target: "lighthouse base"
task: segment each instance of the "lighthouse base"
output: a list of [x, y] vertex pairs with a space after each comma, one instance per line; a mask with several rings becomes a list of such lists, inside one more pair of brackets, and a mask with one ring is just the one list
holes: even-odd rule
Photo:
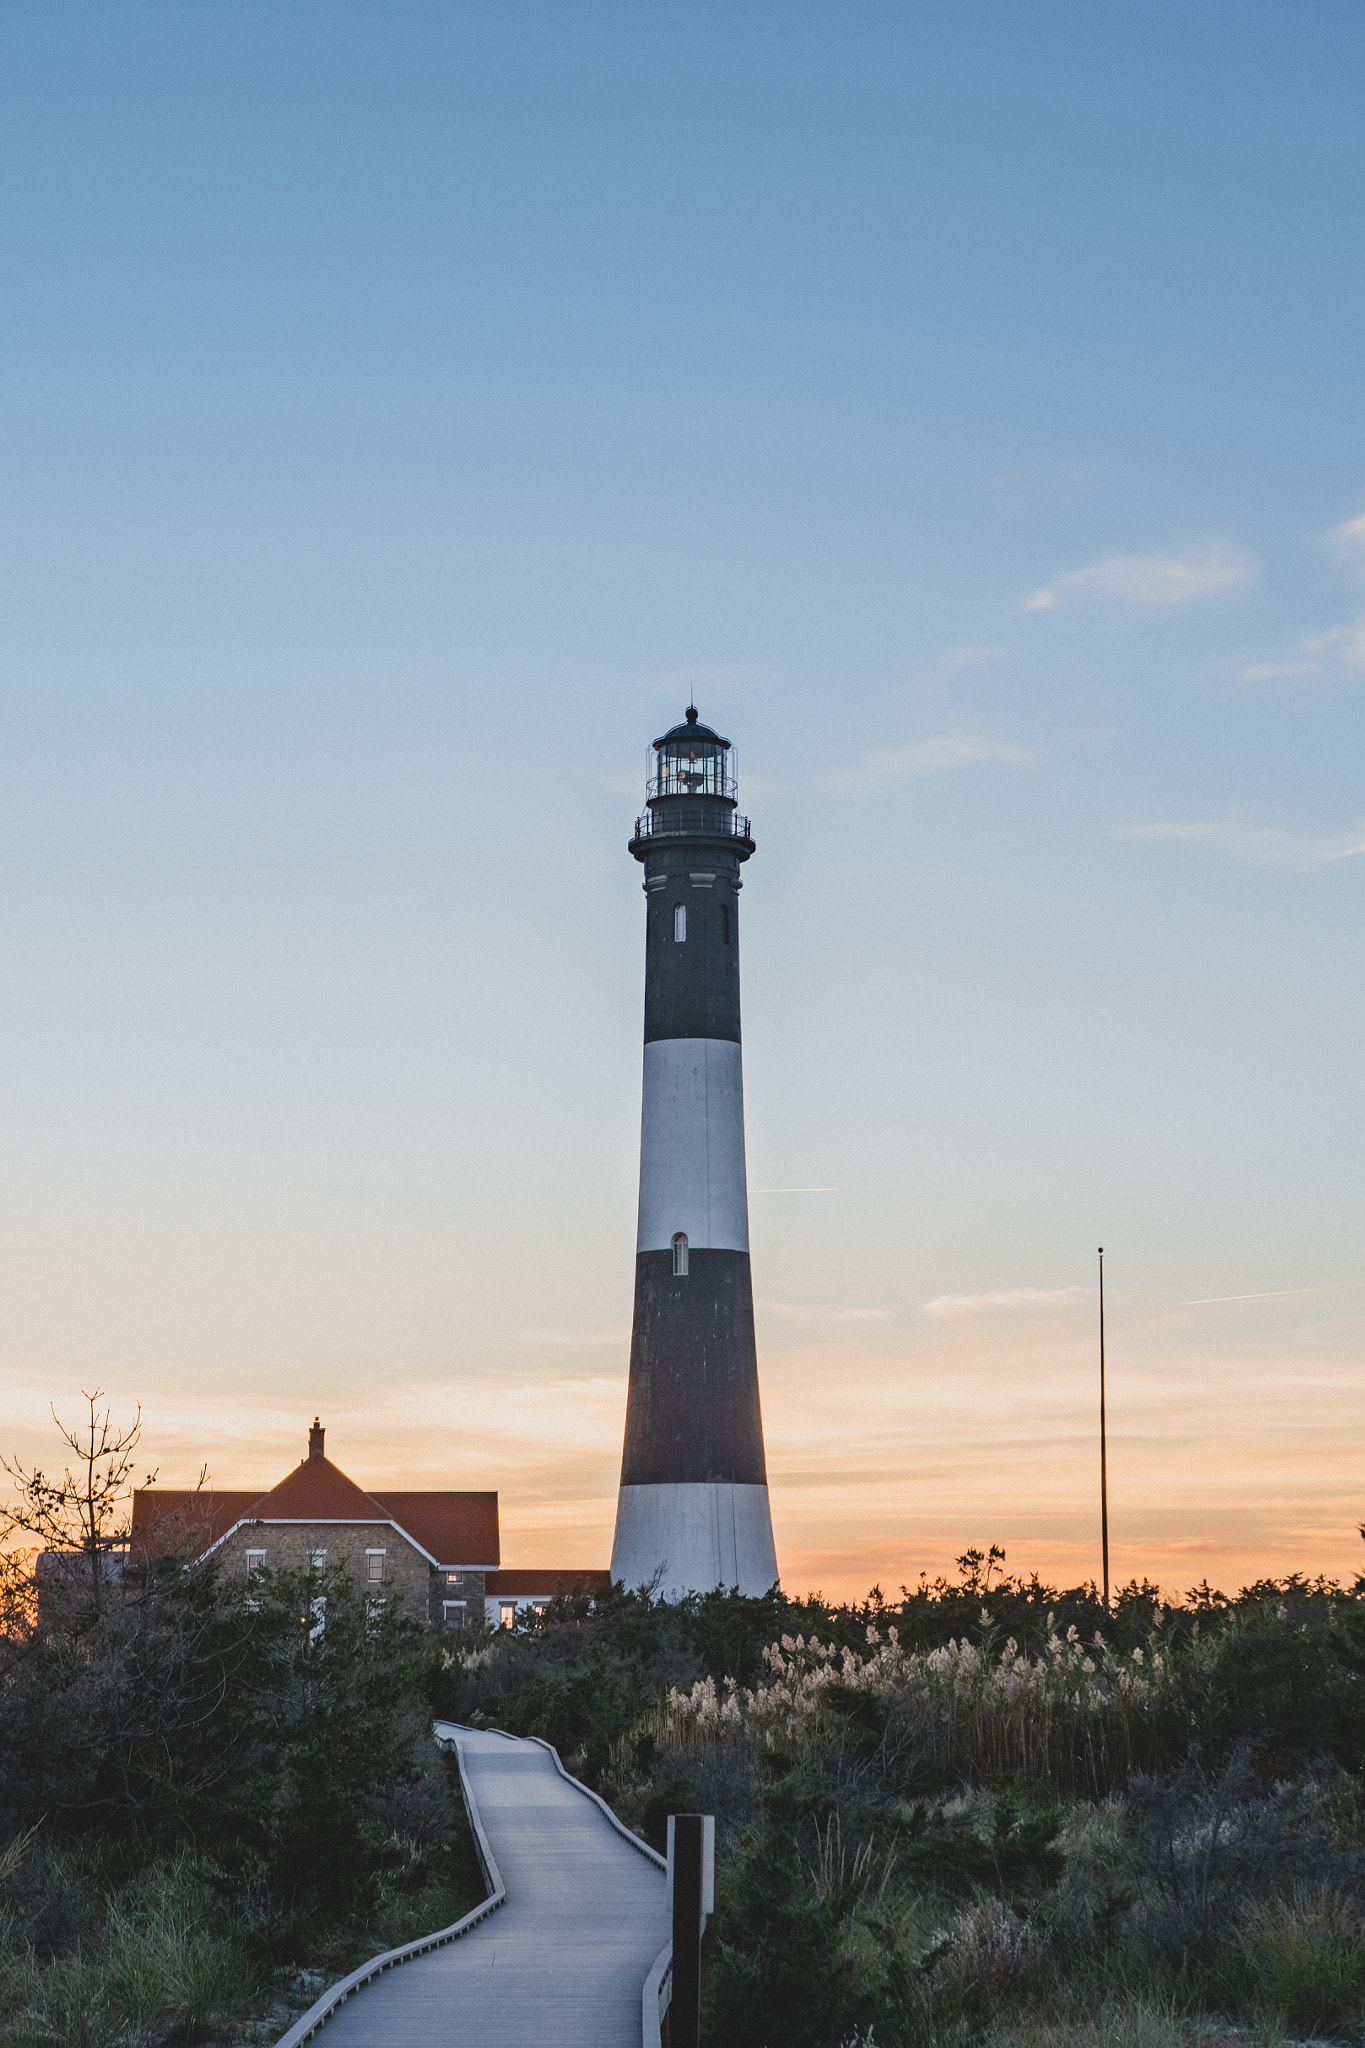
[[649, 1588], [664, 1599], [675, 1600], [691, 1593], [731, 1587], [752, 1598], [768, 1593], [779, 1580], [766, 1484], [653, 1483], [621, 1486], [611, 1564], [611, 1578], [630, 1589]]

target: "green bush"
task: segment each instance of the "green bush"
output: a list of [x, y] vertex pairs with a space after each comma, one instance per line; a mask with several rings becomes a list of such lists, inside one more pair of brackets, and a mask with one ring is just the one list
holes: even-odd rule
[[1242, 1918], [1242, 1946], [1255, 1994], [1262, 2008], [1300, 2034], [1358, 2033], [1365, 2010], [1365, 1923], [1359, 1902], [1328, 1891], [1299, 1889], [1288, 1897], [1249, 1901]]

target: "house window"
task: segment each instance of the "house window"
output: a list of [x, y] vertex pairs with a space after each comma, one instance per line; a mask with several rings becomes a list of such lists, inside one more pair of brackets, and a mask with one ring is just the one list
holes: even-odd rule
[[502, 1602], [500, 1606], [500, 1627], [509, 1630], [513, 1629], [515, 1625], [515, 1602]]
[[446, 1581], [449, 1586], [456, 1587], [462, 1587], [464, 1583], [464, 1575], [462, 1571], [449, 1571], [446, 1575]]
[[325, 1569], [327, 1553], [324, 1549], [312, 1551], [310, 1555], [310, 1562], [312, 1569], [317, 1570]]
[[537, 1617], [542, 1617], [546, 1611], [546, 1603], [542, 1602], [534, 1602], [534, 1611]]
[[727, 945], [731, 943], [731, 919], [729, 907], [722, 903], [719, 908], [720, 914], [720, 927], [722, 942]]
[[685, 1233], [679, 1232], [672, 1237], [673, 1271], [674, 1277], [687, 1276], [689, 1271], [689, 1250], [688, 1239]]
[[685, 942], [687, 935], [687, 913], [685, 904], [677, 904], [674, 908], [674, 942]]
[[249, 1578], [256, 1572], [263, 1569], [265, 1565], [266, 1554], [265, 1550], [248, 1550], [245, 1554], [245, 1564], [246, 1574]]
[[385, 1552], [381, 1550], [366, 1550], [366, 1576], [368, 1584], [377, 1584], [382, 1582], [384, 1576]]
[[467, 1603], [462, 1600], [447, 1600], [442, 1603], [444, 1624], [447, 1628], [464, 1628], [467, 1622]]

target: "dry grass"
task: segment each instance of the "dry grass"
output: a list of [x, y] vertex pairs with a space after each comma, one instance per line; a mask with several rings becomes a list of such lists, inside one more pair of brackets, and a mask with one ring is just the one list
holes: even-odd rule
[[1297, 1887], [1289, 1897], [1252, 1900], [1243, 1911], [1240, 1942], [1251, 1982], [1261, 2008], [1298, 2033], [1312, 2035], [1359, 2034], [1365, 2013], [1365, 1920], [1360, 1903], [1323, 1888]]
[[791, 1754], [812, 1753], [841, 1739], [840, 1715], [853, 1694], [875, 1703], [903, 1752], [912, 1749], [938, 1772], [959, 1772], [982, 1783], [1016, 1779], [1099, 1796], [1134, 1771], [1161, 1762], [1179, 1703], [1177, 1677], [1158, 1647], [1115, 1654], [1098, 1635], [1082, 1644], [1076, 1629], [1051, 1634], [1041, 1656], [1025, 1658], [1012, 1638], [999, 1645], [987, 1627], [979, 1644], [963, 1639], [929, 1650], [906, 1650], [893, 1626], [883, 1635], [869, 1624], [866, 1657], [831, 1642], [788, 1636], [764, 1651], [768, 1679], [752, 1689], [704, 1678], [685, 1692], [675, 1687], [640, 1727], [660, 1748], [691, 1757], [726, 1746]]
[[1287, 2038], [1277, 2027], [1237, 2028], [1218, 2021], [1186, 2016], [1159, 2002], [1135, 1999], [1109, 2003], [1098, 2016], [1078, 2022], [1051, 2024], [1036, 2020], [999, 2026], [988, 2033], [982, 2048], [1278, 2048]]

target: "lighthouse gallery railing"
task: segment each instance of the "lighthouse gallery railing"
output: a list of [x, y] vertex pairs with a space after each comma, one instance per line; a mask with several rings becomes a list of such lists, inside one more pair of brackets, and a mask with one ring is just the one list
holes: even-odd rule
[[721, 835], [747, 839], [751, 837], [749, 818], [722, 805], [704, 803], [686, 814], [671, 808], [666, 812], [648, 811], [635, 819], [635, 835], [637, 839], [671, 836]]

